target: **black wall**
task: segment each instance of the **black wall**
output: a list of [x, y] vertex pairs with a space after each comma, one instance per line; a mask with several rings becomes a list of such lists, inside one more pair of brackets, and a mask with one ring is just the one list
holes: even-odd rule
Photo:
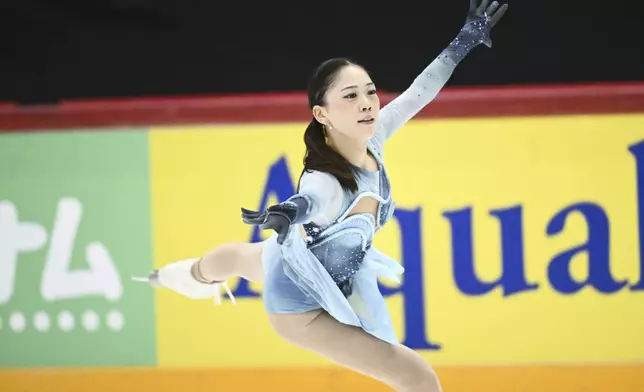
[[[236, 92], [304, 90], [308, 74], [317, 63], [331, 56], [349, 56], [362, 63], [369, 69], [381, 90], [400, 91], [454, 38], [463, 23], [468, 7], [468, 0], [329, 1], [286, 2], [155, 0], [2, 0], [0, 7], [2, 61], [0, 65], [0, 101], [47, 102], [70, 98], [202, 94]], [[566, 0], [507, 0], [511, 8], [493, 32], [493, 49], [479, 47], [463, 62], [448, 85], [473, 85], [644, 80], [644, 14], [639, 1], [617, 0], [613, 2]]]

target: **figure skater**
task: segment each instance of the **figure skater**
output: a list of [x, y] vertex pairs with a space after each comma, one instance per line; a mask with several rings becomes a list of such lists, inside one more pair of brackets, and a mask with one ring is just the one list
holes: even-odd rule
[[402, 345], [397, 338], [391, 318], [377, 284], [378, 277], [397, 280], [404, 267], [372, 246], [373, 237], [390, 219], [394, 210], [389, 181], [383, 161], [384, 146], [387, 140], [436, 96], [464, 57], [481, 43], [491, 47], [490, 30], [501, 18], [507, 9], [496, 1], [488, 6], [488, 0], [471, 0], [466, 23], [456, 38], [414, 81], [405, 92], [381, 109], [375, 85], [363, 68], [345, 59], [332, 59], [320, 64], [308, 85], [308, 98], [312, 119], [305, 132], [306, 155], [297, 193], [285, 201], [260, 212], [241, 209], [244, 223], [276, 231], [269, 239], [259, 243], [230, 243], [218, 247], [202, 257], [170, 263], [148, 277], [151, 284], [168, 288], [193, 299], [214, 297], [219, 300], [221, 285], [232, 296], [225, 282], [230, 276], [239, 276], [254, 282], [263, 282], [263, 301], [270, 322], [276, 333], [290, 343], [323, 356], [335, 363], [381, 381], [400, 392], [440, 392], [441, 388], [436, 374], [420, 354]]

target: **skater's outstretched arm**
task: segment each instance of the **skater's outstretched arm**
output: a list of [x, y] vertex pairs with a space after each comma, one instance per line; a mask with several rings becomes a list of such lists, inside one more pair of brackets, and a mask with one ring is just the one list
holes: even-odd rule
[[291, 225], [313, 222], [321, 226], [325, 226], [331, 223], [339, 213], [342, 203], [343, 191], [337, 179], [330, 174], [318, 171], [304, 172], [300, 180], [299, 192], [283, 202], [269, 207], [263, 212], [253, 211], [242, 208], [242, 218], [246, 224], [259, 225], [260, 229], [274, 229], [278, 234], [277, 243], [282, 244], [286, 238]]
[[491, 48], [490, 30], [503, 16], [507, 8], [507, 4], [500, 7], [496, 0], [488, 8], [488, 0], [483, 0], [481, 4], [477, 6], [478, 0], [471, 0], [469, 13], [464, 26], [456, 37], [416, 78], [407, 90], [381, 109], [374, 139], [380, 147], [400, 128], [435, 98], [447, 82], [458, 64], [476, 47], [482, 43]]

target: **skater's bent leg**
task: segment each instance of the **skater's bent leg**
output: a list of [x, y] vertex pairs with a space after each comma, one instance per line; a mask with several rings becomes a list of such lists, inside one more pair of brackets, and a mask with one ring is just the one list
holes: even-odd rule
[[298, 346], [321, 355], [338, 364], [381, 381], [400, 392], [440, 392], [441, 388], [436, 374], [427, 362], [416, 352], [402, 345], [395, 346], [376, 338], [359, 328], [346, 325], [339, 322], [323, 311], [317, 311], [292, 315], [270, 314], [269, 319], [276, 332], [286, 340]]
[[198, 264], [198, 273], [207, 281], [224, 281], [232, 276], [240, 276], [245, 279], [254, 282], [262, 282], [264, 278], [264, 273], [262, 263], [263, 242], [257, 243], [230, 243], [222, 245], [214, 249], [202, 257]]

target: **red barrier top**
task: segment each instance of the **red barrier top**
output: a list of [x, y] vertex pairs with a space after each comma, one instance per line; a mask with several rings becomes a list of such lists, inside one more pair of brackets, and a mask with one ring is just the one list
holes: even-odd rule
[[[284, 93], [213, 96], [201, 96], [118, 99], [114, 100], [78, 100], [66, 101], [56, 105], [30, 106], [21, 106], [9, 103], [0, 104], [0, 132], [55, 130], [66, 129], [184, 124], [292, 122], [309, 121], [311, 116], [304, 93]], [[461, 87], [445, 88], [434, 101], [420, 112], [417, 117], [423, 118], [446, 117], [475, 117], [543, 115], [587, 114], [644, 112], [644, 83], [598, 83], [600, 84], [515, 86], [507, 87]], [[398, 94], [385, 93], [380, 96], [384, 105]]]

